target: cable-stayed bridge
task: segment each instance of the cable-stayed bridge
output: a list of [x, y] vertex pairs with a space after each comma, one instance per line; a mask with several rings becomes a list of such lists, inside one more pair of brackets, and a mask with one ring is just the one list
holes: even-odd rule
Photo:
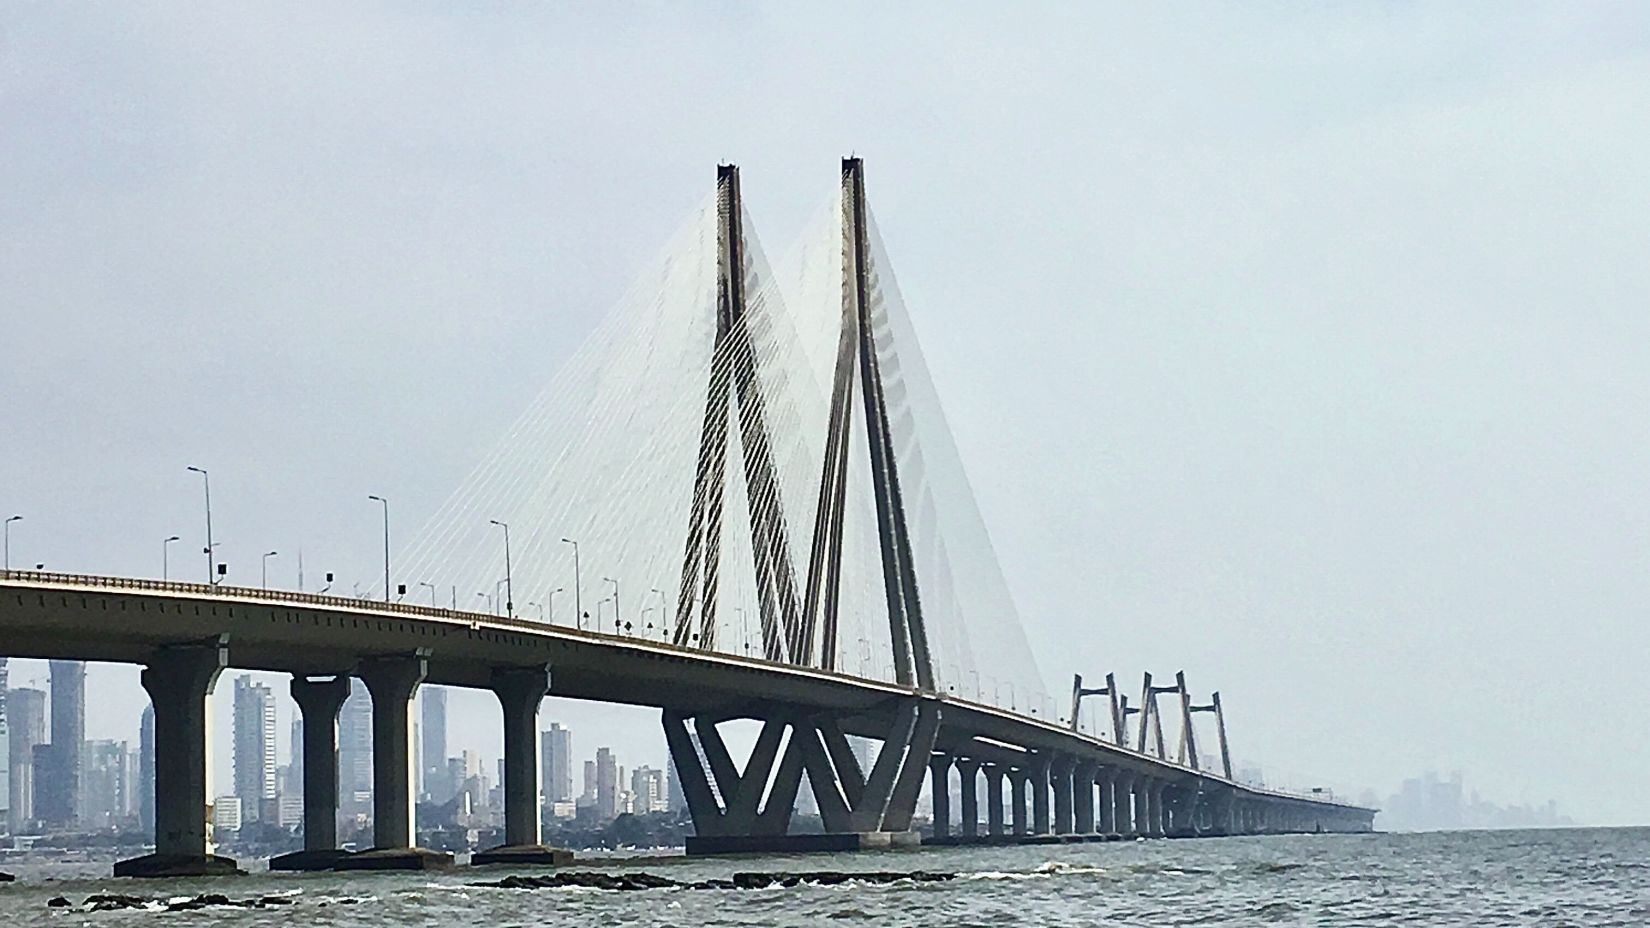
[[[715, 191], [503, 439], [409, 543], [385, 558], [384, 585], [369, 599], [30, 572], [0, 574], [0, 625], [8, 655], [138, 662], [157, 712], [157, 853], [116, 868], [136, 874], [232, 866], [210, 855], [205, 827], [205, 697], [225, 666], [288, 672], [305, 722], [305, 851], [277, 866], [384, 867], [442, 864], [441, 856], [415, 849], [408, 704], [423, 683], [491, 688], [500, 698], [505, 726], [506, 844], [478, 860], [556, 861], [540, 844], [537, 710], [545, 694], [657, 707], [696, 830], [689, 852], [868, 847], [912, 842], [919, 795], [928, 786], [934, 840], [1056, 840], [1107, 837], [1369, 830], [1374, 812], [1315, 796], [1292, 796], [1234, 782], [1219, 695], [1200, 705], [1181, 675], [1168, 687], [1146, 676], [1133, 704], [1114, 677], [1055, 702], [1045, 688], [994, 553], [868, 204], [862, 162], [845, 159], [838, 190], [792, 251], [770, 267], [745, 212], [737, 167], [719, 167]], [[366, 681], [374, 706], [374, 851], [352, 856], [336, 851], [336, 717], [352, 675]], [[737, 719], [761, 723], [753, 749], [739, 764], [718, 726]], [[802, 789], [812, 793], [826, 833], [792, 834], [793, 811]], [[1198, 747], [1200, 713], [1219, 748], [1217, 770], [1205, 769]], [[1099, 696], [1097, 735], [1078, 724]], [[864, 762], [848, 738], [879, 745]], [[1164, 741], [1165, 714], [1179, 745]]]

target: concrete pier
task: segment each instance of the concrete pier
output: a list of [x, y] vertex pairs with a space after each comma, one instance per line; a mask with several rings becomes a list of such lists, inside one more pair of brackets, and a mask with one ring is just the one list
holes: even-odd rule
[[1035, 756], [1030, 766], [1028, 783], [1032, 799], [1032, 833], [1036, 835], [1046, 835], [1051, 833], [1049, 798], [1051, 771], [1051, 764], [1048, 756]]
[[414, 772], [410, 739], [412, 700], [427, 671], [427, 655], [421, 652], [405, 656], [371, 658], [361, 662], [358, 672], [372, 698], [374, 848], [340, 860], [336, 869], [441, 869], [452, 865], [451, 855], [414, 846], [415, 827], [413, 797]]
[[304, 850], [274, 857], [269, 862], [270, 870], [329, 870], [348, 853], [337, 848], [338, 765], [337, 754], [339, 712], [350, 692], [350, 678], [344, 674], [328, 679], [313, 680], [295, 674], [290, 683], [290, 692], [302, 715], [303, 729], [302, 759], [303, 767]]
[[1072, 776], [1074, 826], [1074, 833], [1085, 835], [1093, 834], [1095, 830], [1094, 787], [1094, 780], [1097, 768], [1092, 762], [1082, 761], [1074, 764]]
[[1113, 767], [1099, 767], [1096, 776], [1097, 789], [1096, 828], [1098, 833], [1109, 836], [1117, 834], [1116, 809], [1113, 793], [1117, 772]]
[[517, 864], [561, 865], [573, 862], [572, 851], [548, 847], [542, 843], [538, 715], [542, 700], [550, 688], [550, 670], [548, 666], [499, 669], [492, 673], [492, 689], [500, 703], [503, 715], [505, 832], [504, 845], [473, 854], [472, 865]]
[[1026, 803], [1029, 774], [1024, 769], [1014, 769], [1009, 772], [1009, 777], [1011, 797], [1010, 801], [1011, 805], [1010, 825], [1013, 835], [1024, 836], [1028, 834], [1028, 827]]
[[227, 635], [207, 642], [161, 648], [141, 673], [141, 681], [155, 710], [155, 853], [115, 863], [115, 876], [164, 877], [200, 875], [238, 872], [235, 861], [209, 853], [206, 830], [208, 745], [206, 700], [229, 659]]
[[1115, 773], [1112, 786], [1113, 822], [1114, 833], [1126, 838], [1137, 836], [1133, 814], [1133, 790], [1136, 777], [1133, 773], [1121, 770]]
[[1054, 803], [1054, 813], [1053, 830], [1055, 834], [1064, 835], [1073, 833], [1074, 826], [1073, 815], [1073, 788], [1072, 779], [1073, 763], [1070, 758], [1057, 758], [1051, 765], [1050, 774]]
[[960, 835], [966, 839], [978, 838], [978, 772], [981, 765], [981, 761], [965, 758], [960, 758], [955, 761], [955, 765], [960, 775], [960, 800], [961, 812]]
[[935, 838], [945, 839], [950, 837], [950, 800], [949, 779], [952, 762], [950, 755], [942, 754], [932, 754], [930, 759], [932, 814], [932, 831]]
[[1003, 783], [1006, 770], [998, 764], [986, 764], [983, 768], [987, 790], [987, 834], [994, 839], [1001, 839], [1005, 833], [1003, 807]]

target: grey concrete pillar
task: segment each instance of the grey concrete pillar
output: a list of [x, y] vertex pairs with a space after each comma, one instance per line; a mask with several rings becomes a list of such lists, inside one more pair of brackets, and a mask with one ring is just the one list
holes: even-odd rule
[[997, 764], [988, 764], [983, 767], [987, 789], [987, 810], [988, 834], [993, 837], [1001, 837], [1004, 833], [1003, 794], [1003, 780], [1006, 770]]
[[1103, 767], [1097, 773], [1098, 794], [1097, 799], [1097, 815], [1096, 830], [1102, 834], [1117, 834], [1115, 801], [1113, 795], [1116, 773], [1115, 768]]
[[1075, 763], [1072, 775], [1074, 831], [1079, 834], [1092, 834], [1095, 830], [1094, 794], [1094, 779], [1097, 765], [1087, 761]]
[[350, 678], [345, 676], [313, 681], [296, 674], [290, 682], [290, 692], [302, 715], [303, 799], [305, 838], [304, 848], [309, 851], [332, 851], [337, 845], [338, 769], [337, 750], [339, 713], [350, 692]]
[[337, 749], [339, 712], [350, 691], [350, 678], [345, 676], [314, 680], [295, 674], [290, 682], [290, 692], [302, 715], [303, 744], [293, 749], [301, 752], [303, 772], [304, 849], [271, 858], [267, 865], [273, 871], [329, 869], [348, 854], [337, 847], [338, 766]]
[[961, 823], [960, 834], [966, 838], [976, 837], [978, 833], [978, 808], [977, 783], [980, 761], [960, 757], [955, 763], [960, 775]]
[[1165, 837], [1165, 825], [1164, 794], [1166, 785], [1163, 781], [1157, 780], [1152, 783], [1149, 789], [1150, 797], [1150, 805], [1148, 817], [1148, 837]]
[[1073, 817], [1072, 760], [1065, 758], [1056, 760], [1051, 766], [1050, 776], [1054, 797], [1054, 818], [1053, 827], [1056, 834], [1071, 834], [1074, 826]]
[[427, 660], [423, 654], [400, 657], [375, 658], [360, 663], [359, 675], [369, 690], [372, 701], [374, 850], [412, 848], [415, 834], [414, 777], [410, 740], [412, 700], [427, 671]]
[[950, 772], [953, 758], [945, 754], [933, 754], [930, 758], [932, 817], [932, 827], [934, 836], [938, 838], [950, 837]]
[[1114, 776], [1112, 787], [1113, 815], [1113, 825], [1115, 833], [1127, 837], [1133, 837], [1138, 833], [1134, 826], [1132, 802], [1134, 785], [1136, 777], [1133, 773], [1118, 770]]
[[1150, 802], [1149, 779], [1144, 776], [1137, 776], [1134, 783], [1132, 793], [1134, 834], [1138, 836], [1150, 836], [1149, 820], [1150, 816]]
[[1033, 834], [1044, 835], [1051, 833], [1049, 798], [1051, 771], [1050, 759], [1046, 756], [1038, 756], [1033, 758], [1028, 770], [1029, 775], [1028, 786], [1031, 791], [1033, 816], [1032, 830]]
[[550, 669], [546, 666], [494, 670], [492, 677], [492, 688], [502, 708], [504, 744], [503, 795], [505, 807], [505, 845], [511, 847], [538, 846], [541, 842], [540, 763], [538, 720], [540, 705], [550, 686]]
[[153, 705], [155, 726], [155, 853], [115, 864], [116, 876], [171, 876], [235, 870], [233, 861], [208, 854], [206, 819], [208, 753], [207, 700], [222, 669], [229, 664], [226, 637], [208, 643], [162, 648], [141, 673], [141, 682]]
[[1011, 829], [1013, 834], [1022, 836], [1028, 833], [1026, 808], [1027, 790], [1029, 775], [1022, 768], [1010, 771], [1011, 803]]

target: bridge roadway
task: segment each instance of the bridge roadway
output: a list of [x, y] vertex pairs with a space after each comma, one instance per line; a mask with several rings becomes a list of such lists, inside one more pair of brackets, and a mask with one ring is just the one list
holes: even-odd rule
[[[657, 640], [427, 606], [268, 590], [97, 576], [0, 571], [0, 652], [8, 656], [138, 664], [157, 714], [156, 854], [117, 865], [116, 874], [201, 872], [234, 865], [207, 853], [205, 699], [226, 667], [288, 673], [305, 720], [305, 850], [284, 863], [294, 868], [439, 866], [441, 857], [414, 848], [410, 702], [420, 683], [490, 689], [500, 697], [505, 733], [506, 845], [477, 860], [556, 861], [565, 857], [540, 845], [537, 711], [544, 695], [659, 708], [699, 836], [697, 851], [862, 847], [903, 843], [923, 775], [947, 785], [952, 765], [962, 771], [961, 829], [952, 835], [949, 788], [935, 789], [934, 841], [1079, 840], [1089, 837], [1369, 831], [1375, 811], [1330, 800], [1257, 788], [1129, 749], [1056, 723], [957, 697], [840, 673], [670, 644]], [[336, 850], [336, 719], [352, 675], [362, 678], [373, 695], [375, 850], [350, 857]], [[744, 775], [734, 770], [714, 725], [739, 718], [762, 720], [765, 727]], [[827, 836], [788, 835], [790, 812], [802, 770], [821, 796]], [[840, 750], [842, 733], [873, 737], [910, 753], [861, 772]], [[976, 770], [986, 774], [986, 832], [980, 833]], [[786, 724], [797, 747], [772, 770]], [[1011, 822], [1002, 819], [1004, 781], [1012, 789]]]

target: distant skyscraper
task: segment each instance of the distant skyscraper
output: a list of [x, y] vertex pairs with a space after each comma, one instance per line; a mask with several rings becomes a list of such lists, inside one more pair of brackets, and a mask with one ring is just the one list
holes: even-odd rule
[[82, 801], [81, 827], [96, 830], [120, 828], [125, 818], [131, 786], [127, 760], [129, 752], [127, 743], [123, 741], [100, 740], [86, 743], [82, 781]]
[[438, 686], [420, 687], [421, 713], [420, 739], [422, 788], [426, 802], [444, 803], [451, 798], [454, 790], [447, 777], [447, 738], [446, 689]]
[[545, 802], [550, 803], [571, 801], [575, 799], [573, 777], [572, 732], [553, 721], [549, 728], [541, 733], [541, 773]]
[[35, 818], [33, 798], [34, 790], [33, 762], [35, 746], [46, 742], [46, 692], [35, 689], [16, 689], [7, 693], [7, 714], [9, 753], [9, 826], [13, 834], [24, 831]]
[[0, 805], [0, 820], [9, 821], [11, 802], [9, 717], [7, 711], [7, 698], [9, 690], [9, 682], [7, 658], [0, 657]]
[[141, 829], [145, 835], [153, 835], [155, 826], [155, 767], [156, 763], [155, 730], [155, 716], [153, 706], [148, 704], [142, 714], [140, 722], [137, 796], [138, 815]]
[[303, 742], [304, 734], [302, 714], [295, 712], [290, 731], [291, 759], [288, 768], [288, 782], [282, 790], [295, 796], [301, 795], [304, 771], [303, 756]]
[[645, 766], [639, 766], [632, 771], [630, 777], [631, 807], [630, 811], [636, 814], [645, 814], [668, 810], [668, 801], [665, 791], [664, 771]]
[[598, 748], [595, 761], [596, 795], [596, 808], [601, 819], [610, 819], [619, 815], [619, 775], [616, 760], [608, 747]]
[[84, 699], [85, 663], [78, 661], [50, 661], [50, 687], [51, 743], [47, 751], [35, 750], [35, 775], [36, 815], [49, 826], [61, 828], [74, 826], [81, 810], [81, 775], [84, 738]]
[[276, 795], [276, 707], [272, 691], [267, 685], [256, 683], [248, 674], [235, 678], [233, 706], [233, 776], [234, 794], [241, 799], [242, 819], [247, 823], [273, 816]]
[[579, 804], [595, 805], [597, 790], [597, 782], [596, 763], [592, 760], [585, 760], [582, 766], [582, 792], [579, 800]]
[[339, 729], [339, 792], [340, 810], [347, 815], [370, 814], [372, 789], [372, 709], [370, 695], [364, 683], [357, 678], [351, 678], [351, 691], [340, 712]]

